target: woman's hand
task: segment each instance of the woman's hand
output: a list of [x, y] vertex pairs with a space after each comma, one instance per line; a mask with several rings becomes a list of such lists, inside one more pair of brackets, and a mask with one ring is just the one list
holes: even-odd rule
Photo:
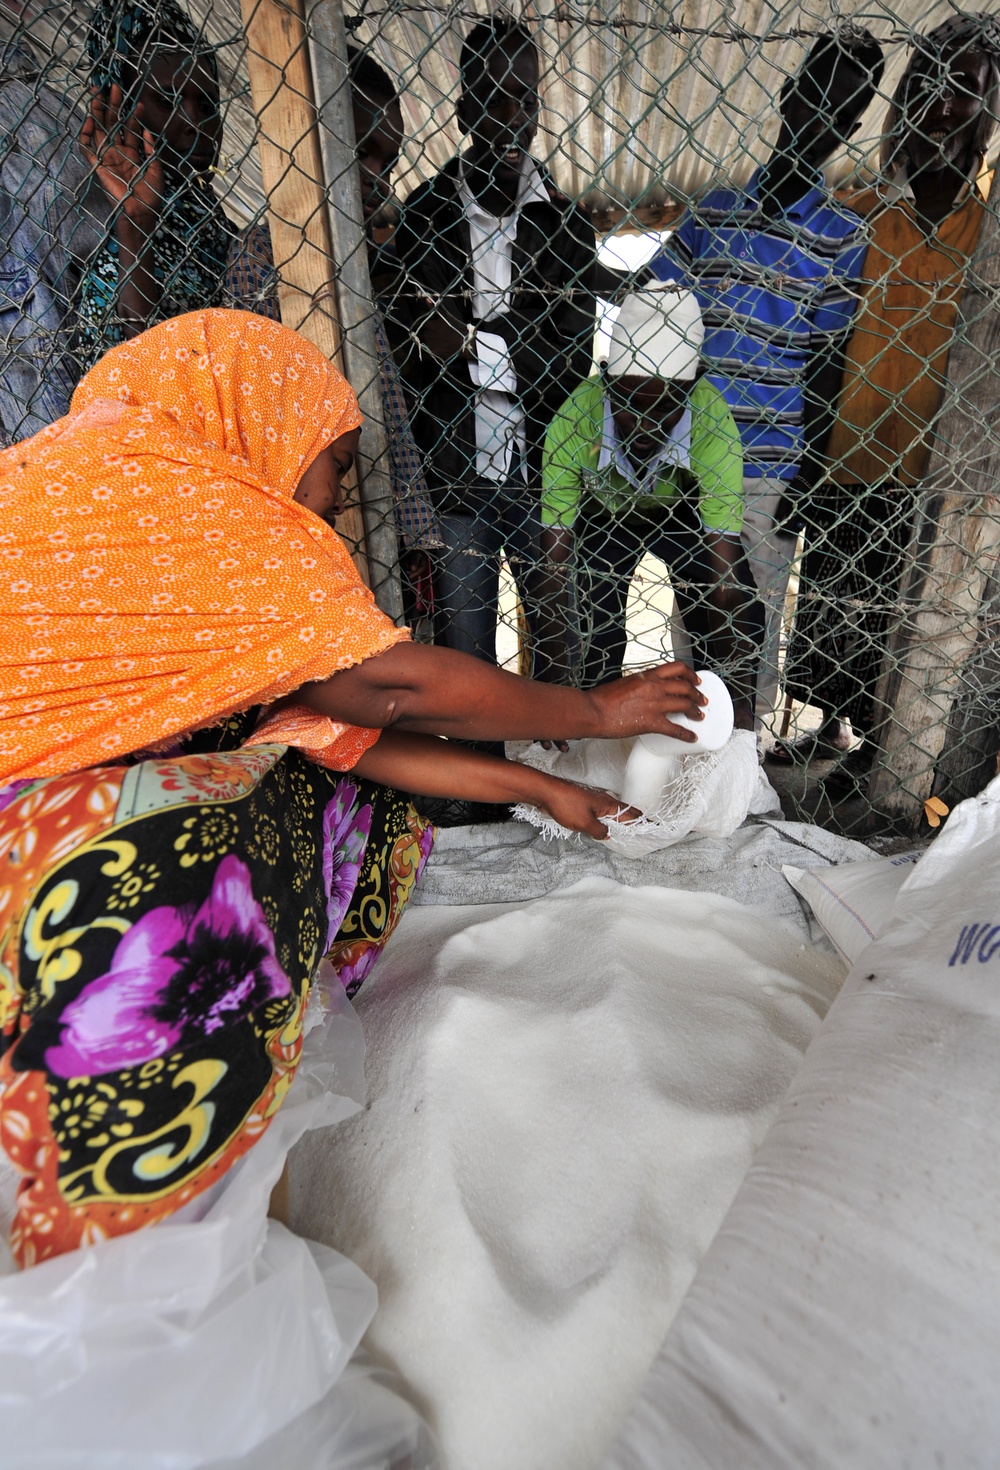
[[572, 783], [527, 765], [501, 759], [437, 738], [388, 729], [357, 763], [354, 770], [366, 778], [422, 796], [443, 796], [501, 804], [523, 803], [539, 808], [564, 827], [604, 840], [609, 833], [599, 818], [616, 814], [633, 820], [641, 815], [608, 793]]
[[584, 833], [599, 840], [608, 839], [608, 828], [599, 818], [613, 816], [626, 820], [634, 820], [642, 816], [640, 812], [608, 793], [564, 780], [554, 776], [547, 776], [545, 788], [535, 797], [535, 804], [563, 827], [573, 831]]
[[301, 686], [297, 701], [331, 718], [364, 727], [388, 728], [465, 740], [540, 740], [563, 741], [587, 738], [617, 738], [649, 732], [670, 734], [688, 743], [696, 739], [691, 730], [674, 723], [671, 717], [683, 713], [699, 721], [705, 703], [693, 670], [677, 662], [585, 691], [526, 680], [480, 660], [447, 648], [402, 642], [322, 681]]
[[95, 89], [92, 96], [89, 115], [83, 123], [80, 138], [81, 149], [109, 198], [120, 207], [127, 220], [146, 237], [153, 232], [162, 212], [164, 185], [162, 164], [156, 155], [154, 141], [149, 131], [143, 127], [141, 104], [123, 123], [121, 116], [123, 93], [119, 85], [112, 85], [108, 99]]
[[675, 662], [603, 684], [588, 692], [594, 702], [602, 735], [608, 738], [622, 738], [645, 733], [661, 733], [689, 743], [697, 739], [695, 731], [672, 721], [671, 715], [682, 714], [694, 720], [701, 720], [707, 699], [700, 691], [697, 676], [687, 665]]

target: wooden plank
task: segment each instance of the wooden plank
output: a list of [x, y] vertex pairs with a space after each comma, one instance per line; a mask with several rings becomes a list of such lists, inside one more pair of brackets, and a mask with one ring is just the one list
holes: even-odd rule
[[922, 821], [925, 800], [932, 794], [935, 772], [966, 663], [978, 642], [980, 612], [1000, 541], [1000, 443], [995, 430], [1000, 354], [1000, 313], [997, 308], [1000, 279], [1000, 221], [988, 209], [967, 275], [949, 361], [949, 379], [927, 475], [919, 499], [899, 595], [898, 614], [877, 688], [878, 750], [868, 789], [875, 826], [889, 818], [896, 828], [916, 830]]
[[979, 792], [997, 774], [1000, 749], [1000, 585], [998, 581], [998, 569], [995, 564], [981, 606], [976, 648], [963, 670], [961, 691], [951, 712], [943, 750], [936, 767], [934, 793], [951, 806]]
[[[258, 128], [258, 144], [275, 265], [279, 275], [279, 301], [283, 323], [301, 332], [343, 370], [342, 335], [338, 316], [333, 248], [329, 227], [327, 201], [302, 0], [240, 0], [247, 45], [247, 65]], [[369, 576], [362, 514], [355, 481], [348, 484], [348, 505], [337, 525], [365, 582]]]
[[307, 13], [323, 171], [328, 184], [327, 221], [333, 258], [337, 263], [337, 308], [343, 335], [344, 370], [358, 396], [365, 423], [358, 456], [363, 521], [371, 587], [382, 610], [398, 624], [403, 618], [403, 601], [399, 569], [395, 503], [390, 475], [389, 447], [383, 416], [383, 403], [367, 245], [361, 205], [346, 38], [341, 0], [316, 0]]

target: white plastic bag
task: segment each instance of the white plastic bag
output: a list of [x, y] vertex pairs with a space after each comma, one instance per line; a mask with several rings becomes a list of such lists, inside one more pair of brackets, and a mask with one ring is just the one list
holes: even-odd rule
[[[299, 1071], [286, 1099], [265, 1135], [216, 1187], [168, 1222], [54, 1258], [28, 1270], [0, 1275], [0, 1465], [30, 1470], [183, 1470], [247, 1453], [317, 1404], [351, 1414], [349, 1391], [326, 1403], [376, 1309], [376, 1287], [356, 1265], [327, 1247], [304, 1242], [265, 1214], [289, 1148], [307, 1128], [339, 1122], [359, 1110], [364, 1098], [364, 1041], [359, 1021], [328, 966], [317, 979]], [[416, 1413], [405, 1406], [395, 1414], [401, 1457], [427, 1438]], [[313, 1470], [319, 1460], [288, 1460], [283, 1453], [270, 1463]], [[355, 1457], [321, 1462], [340, 1470], [367, 1463]], [[358, 1393], [372, 1416], [372, 1394], [361, 1386]]]
[[[608, 847], [624, 855], [638, 857], [670, 846], [692, 833], [719, 838], [729, 837], [749, 815], [780, 811], [780, 802], [760, 768], [755, 735], [747, 731], [735, 731], [727, 744], [718, 751], [678, 757], [676, 774], [664, 788], [656, 816], [627, 822], [612, 818], [603, 819], [608, 829]], [[510, 758], [561, 777], [620, 795], [633, 739], [572, 741], [568, 751], [544, 750], [539, 743], [508, 745]], [[535, 808], [522, 804], [515, 808], [515, 816], [539, 828], [546, 837], [573, 835]]]
[[417, 1411], [400, 1394], [397, 1376], [372, 1362], [362, 1350], [355, 1354], [326, 1397], [245, 1456], [216, 1462], [205, 1470], [437, 1470], [440, 1461], [429, 1431]]

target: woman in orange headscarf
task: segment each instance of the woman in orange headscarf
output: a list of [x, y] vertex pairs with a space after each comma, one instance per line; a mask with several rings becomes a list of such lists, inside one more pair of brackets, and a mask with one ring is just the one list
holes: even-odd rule
[[356, 399], [338, 372], [305, 339], [265, 318], [214, 310], [169, 320], [107, 354], [78, 386], [69, 416], [0, 455], [0, 566], [7, 568], [0, 638], [0, 1142], [23, 1174], [11, 1245], [22, 1264], [163, 1219], [213, 1184], [265, 1131], [298, 1063], [303, 1008], [318, 960], [328, 952], [350, 994], [362, 981], [395, 924], [430, 850], [431, 830], [399, 790], [540, 805], [566, 825], [598, 835], [614, 799], [428, 737], [439, 733], [490, 739], [679, 732], [669, 714], [698, 711], [695, 677], [677, 665], [585, 693], [534, 684], [446, 650], [417, 647], [379, 611], [330, 525], [361, 428]]

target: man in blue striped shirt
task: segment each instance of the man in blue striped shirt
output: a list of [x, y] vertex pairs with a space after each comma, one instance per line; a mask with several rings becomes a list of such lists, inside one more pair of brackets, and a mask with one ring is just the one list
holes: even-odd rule
[[842, 351], [858, 298], [853, 283], [860, 278], [867, 243], [862, 222], [830, 197], [820, 169], [856, 129], [884, 70], [881, 48], [867, 30], [849, 23], [835, 33], [825, 33], [814, 43], [798, 75], [786, 81], [780, 96], [781, 129], [773, 154], [742, 190], [717, 188], [688, 211], [651, 268], [656, 278], [690, 284], [699, 299], [706, 330], [703, 353], [740, 429], [744, 455], [744, 545], [765, 609], [765, 629], [758, 685], [758, 716], [774, 709], [777, 700], [780, 621], [795, 542], [774, 523], [780, 500], [794, 478], [800, 492], [818, 472], [840, 379]]

